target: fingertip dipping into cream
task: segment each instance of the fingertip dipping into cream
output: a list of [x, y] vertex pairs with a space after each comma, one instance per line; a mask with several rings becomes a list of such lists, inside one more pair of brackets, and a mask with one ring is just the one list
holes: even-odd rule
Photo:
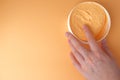
[[[83, 2], [81, 3], [80, 3], [73, 8], [70, 13], [68, 17], [68, 28], [69, 32], [73, 34], [77, 39], [86, 44], [88, 43], [88, 41], [85, 33], [86, 29], [89, 29], [93, 36], [96, 40], [98, 42], [104, 39], [107, 35], [110, 29], [111, 23], [110, 16], [106, 9], [101, 5], [99, 3], [93, 2]], [[89, 28], [86, 28], [87, 27]]]

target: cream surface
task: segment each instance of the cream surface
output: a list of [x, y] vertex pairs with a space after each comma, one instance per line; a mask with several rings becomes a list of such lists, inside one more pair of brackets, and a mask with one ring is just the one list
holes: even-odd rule
[[101, 39], [105, 34], [106, 27], [107, 21], [108, 23], [106, 16], [106, 14], [103, 8], [104, 7], [101, 7], [98, 3], [94, 2], [83, 2], [85, 3], [81, 3], [76, 6], [72, 11], [70, 17], [70, 26], [71, 30], [75, 36], [81, 40], [87, 41], [87, 40], [83, 31], [82, 28], [83, 25], [86, 24], [88, 25], [90, 29], [93, 33], [93, 34], [96, 39], [97, 40]]

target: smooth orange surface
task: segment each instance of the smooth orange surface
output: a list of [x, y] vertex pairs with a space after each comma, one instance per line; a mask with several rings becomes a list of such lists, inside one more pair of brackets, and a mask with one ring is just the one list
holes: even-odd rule
[[[64, 33], [68, 30], [67, 27], [67, 18], [68, 14], [72, 8], [74, 6], [80, 2], [85, 1], [87, 0], [13, 0], [0, 0], [0, 80], [84, 80], [84, 79], [80, 73], [74, 68], [70, 60], [69, 55], [70, 49], [68, 45], [67, 40], [64, 35]], [[107, 38], [110, 48], [112, 51], [115, 59], [120, 66], [120, 21], [120, 4], [119, 6], [120, 1], [118, 0], [95, 0], [98, 2], [102, 4], [109, 12], [111, 16], [112, 24], [110, 32]]]

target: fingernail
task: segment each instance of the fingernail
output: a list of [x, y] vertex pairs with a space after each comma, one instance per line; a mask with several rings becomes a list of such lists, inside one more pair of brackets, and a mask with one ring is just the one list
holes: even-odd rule
[[82, 30], [86, 30], [87, 25], [85, 23], [82, 28], [84, 29]]

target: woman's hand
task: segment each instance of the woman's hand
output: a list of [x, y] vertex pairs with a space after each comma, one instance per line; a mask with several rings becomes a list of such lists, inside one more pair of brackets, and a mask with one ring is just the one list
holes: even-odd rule
[[86, 49], [88, 48], [83, 47], [83, 44], [77, 39], [69, 32], [66, 32], [66, 37], [68, 38], [68, 42], [72, 51], [70, 55], [71, 55], [71, 59], [74, 65], [78, 70], [81, 74], [82, 74], [89, 80], [120, 80], [120, 74], [119, 69], [117, 65], [114, 61], [111, 55], [111, 53], [107, 46], [106, 47], [106, 43], [105, 40], [101, 41], [101, 46], [99, 46], [92, 35], [91, 31], [89, 30], [87, 26], [83, 26], [83, 29], [85, 33], [88, 40], [89, 46], [90, 46], [90, 50]]

